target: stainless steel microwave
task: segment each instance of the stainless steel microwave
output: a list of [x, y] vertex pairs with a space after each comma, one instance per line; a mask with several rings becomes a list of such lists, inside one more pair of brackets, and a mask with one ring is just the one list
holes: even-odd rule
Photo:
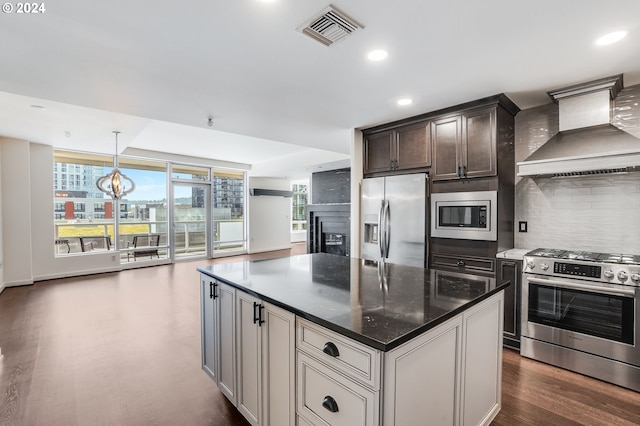
[[476, 191], [473, 192], [437, 193], [431, 195], [431, 237], [444, 238], [476, 240], [497, 241], [497, 191]]

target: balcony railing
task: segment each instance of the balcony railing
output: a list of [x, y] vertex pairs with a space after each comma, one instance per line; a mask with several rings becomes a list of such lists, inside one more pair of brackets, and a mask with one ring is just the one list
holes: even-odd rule
[[[80, 241], [89, 237], [104, 237], [114, 241], [114, 221], [93, 220], [72, 222], [61, 221], [55, 223], [55, 249], [57, 255], [62, 256], [83, 253], [83, 246]], [[137, 249], [130, 248], [134, 236], [143, 235], [160, 234], [160, 240], [158, 250], [160, 257], [166, 257], [169, 250], [167, 229], [168, 225], [166, 221], [127, 221], [120, 223], [120, 232], [117, 246], [106, 247], [98, 246], [96, 250], [113, 249], [117, 248], [120, 253], [121, 260], [127, 261], [127, 253]], [[205, 254], [206, 248], [206, 224], [204, 220], [182, 220], [175, 222], [174, 231], [174, 237], [175, 251], [177, 255]], [[214, 247], [216, 251], [240, 249], [245, 248], [244, 227], [242, 219], [238, 220], [214, 220]]]

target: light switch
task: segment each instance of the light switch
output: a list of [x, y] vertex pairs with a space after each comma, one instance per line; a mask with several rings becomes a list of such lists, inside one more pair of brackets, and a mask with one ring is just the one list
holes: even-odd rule
[[527, 231], [527, 221], [519, 221], [519, 232], [526, 233]]

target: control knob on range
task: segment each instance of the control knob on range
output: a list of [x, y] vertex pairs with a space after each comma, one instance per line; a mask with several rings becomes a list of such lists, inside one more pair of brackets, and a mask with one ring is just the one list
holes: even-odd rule
[[614, 278], [615, 275], [613, 271], [609, 270], [605, 270], [603, 273], [604, 277], [608, 278], [606, 279], [610, 279]]
[[618, 279], [621, 281], [626, 281], [628, 277], [628, 273], [625, 271], [619, 271], [618, 275]]
[[532, 270], [533, 269], [535, 268], [535, 263], [533, 261], [529, 260], [528, 262], [527, 260], [527, 267]]
[[632, 273], [631, 276], [631, 280], [635, 282], [639, 282], [640, 280], [640, 273]]
[[546, 263], [541, 263], [540, 268], [544, 271], [548, 270], [549, 269], [549, 265]]

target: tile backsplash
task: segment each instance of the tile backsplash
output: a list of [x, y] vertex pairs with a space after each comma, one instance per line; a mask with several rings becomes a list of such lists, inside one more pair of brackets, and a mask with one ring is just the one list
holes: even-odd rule
[[[542, 247], [640, 254], [640, 172], [624, 174], [612, 174], [593, 177], [533, 178], [516, 178], [516, 193], [515, 220], [516, 228], [519, 221], [528, 221], [528, 229], [526, 233], [515, 232], [515, 247], [531, 249]], [[516, 118], [515, 150], [516, 162], [522, 161], [558, 132], [558, 109], [556, 103], [521, 111]], [[640, 138], [640, 85], [622, 89], [614, 101], [614, 125]]]

